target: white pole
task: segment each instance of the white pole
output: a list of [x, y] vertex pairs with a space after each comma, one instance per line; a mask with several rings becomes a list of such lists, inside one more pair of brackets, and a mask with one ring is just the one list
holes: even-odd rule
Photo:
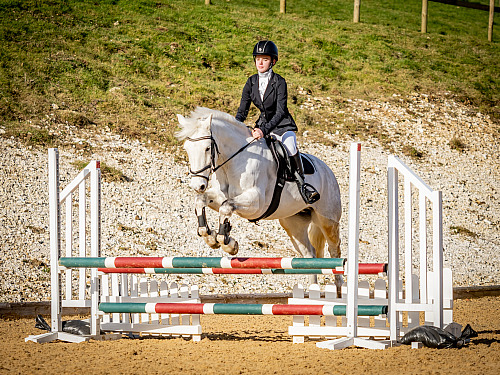
[[350, 154], [349, 192], [349, 232], [348, 236], [347, 281], [348, 290], [347, 297], [347, 337], [357, 337], [358, 283], [358, 271], [359, 231], [360, 201], [360, 167], [361, 147], [361, 143], [351, 143]]
[[434, 278], [435, 278], [433, 287], [434, 291], [434, 325], [443, 329], [443, 244], [442, 221], [442, 195], [441, 191], [435, 191], [433, 194], [433, 264]]
[[360, 207], [360, 191], [361, 147], [361, 143], [351, 143], [350, 151], [349, 194], [349, 211], [348, 223], [349, 227], [348, 240], [347, 277], [347, 304], [346, 308], [347, 328], [346, 337], [317, 343], [316, 347], [325, 348], [332, 350], [345, 348], [353, 345], [371, 349], [385, 349], [387, 344], [357, 337], [358, 313], [358, 278], [359, 264], [358, 266]]
[[428, 282], [427, 273], [428, 269], [427, 254], [427, 227], [426, 196], [419, 191], [419, 228], [420, 258], [420, 303], [428, 304]]
[[[79, 257], [86, 257], [86, 247], [87, 249], [86, 240], [86, 178], [79, 184]], [[82, 268], [78, 270], [79, 274], [79, 300], [85, 300], [86, 284], [86, 268]]]
[[404, 245], [405, 277], [405, 303], [412, 303], [413, 299], [413, 282], [412, 278], [413, 270], [413, 256], [412, 258], [413, 247], [412, 234], [413, 236], [412, 215], [412, 185], [409, 179], [405, 178], [404, 181], [404, 232], [405, 240], [404, 238], [405, 247]]
[[51, 326], [52, 332], [62, 332], [62, 324], [61, 315], [62, 311], [61, 296], [61, 276], [59, 272], [60, 243], [60, 216], [59, 193], [59, 156], [57, 148], [51, 148], [48, 155], [49, 163], [48, 167], [49, 175], [49, 206], [50, 228], [50, 246], [51, 258], [50, 262], [51, 276]]
[[399, 292], [399, 238], [398, 201], [398, 171], [393, 165], [388, 168], [388, 255], [389, 273], [388, 277], [389, 289], [389, 299], [388, 301], [389, 313], [388, 317], [390, 329], [390, 341], [396, 341], [400, 337], [400, 329], [398, 315], [396, 306], [398, 302]]
[[[101, 230], [100, 226], [101, 212], [100, 202], [101, 192], [100, 193], [101, 185], [100, 181], [101, 179], [100, 161], [96, 161], [91, 170], [91, 200], [90, 204], [91, 208], [91, 257], [101, 257], [101, 250], [100, 246], [101, 242]], [[98, 335], [100, 332], [100, 321], [98, 308], [100, 289], [100, 277], [99, 279], [97, 268], [92, 268], [91, 273], [91, 335]]]

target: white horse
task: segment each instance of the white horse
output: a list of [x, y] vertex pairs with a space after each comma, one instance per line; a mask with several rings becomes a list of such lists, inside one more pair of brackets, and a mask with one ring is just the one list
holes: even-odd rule
[[[195, 200], [195, 208], [199, 223], [198, 234], [204, 238], [207, 244], [213, 248], [220, 247], [229, 254], [234, 255], [238, 252], [238, 243], [229, 235], [231, 214], [235, 213], [241, 217], [250, 220], [258, 218], [267, 210], [272, 198], [277, 177], [276, 163], [264, 139], [254, 140], [248, 127], [228, 114], [206, 108], [197, 107], [189, 119], [177, 114], [181, 129], [176, 135], [179, 140], [184, 140], [184, 148], [188, 154], [191, 176], [190, 186], [198, 193]], [[335, 176], [326, 164], [312, 155], [307, 155], [315, 169], [314, 175], [306, 175], [306, 181], [317, 189], [321, 198], [311, 205], [305, 204], [294, 182], [286, 182], [282, 192], [280, 203], [276, 211], [265, 220], [277, 219], [288, 234], [295, 249], [303, 258], [324, 257], [325, 241], [332, 258], [340, 258], [339, 222], [341, 215], [341, 201], [339, 187]], [[207, 224], [205, 214], [206, 205], [219, 212], [219, 233], [212, 231]]]

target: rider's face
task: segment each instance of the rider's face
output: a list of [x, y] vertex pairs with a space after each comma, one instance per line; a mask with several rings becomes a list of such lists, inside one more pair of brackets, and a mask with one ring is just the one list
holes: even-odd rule
[[269, 69], [271, 65], [271, 57], [267, 55], [257, 55], [255, 59], [255, 64], [258, 71], [258, 72], [263, 73], [269, 70]]

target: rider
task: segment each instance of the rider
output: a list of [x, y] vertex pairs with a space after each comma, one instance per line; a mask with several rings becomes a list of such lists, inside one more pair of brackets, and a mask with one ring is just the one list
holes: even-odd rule
[[236, 119], [242, 123], [246, 120], [251, 102], [262, 112], [251, 134], [256, 140], [271, 135], [281, 141], [289, 155], [299, 191], [305, 202], [311, 204], [317, 201], [320, 197], [318, 191], [312, 186], [304, 182], [304, 175], [301, 157], [298, 151], [295, 133], [298, 129], [287, 107], [287, 85], [284, 78], [273, 72], [272, 67], [278, 62], [278, 47], [271, 41], [258, 41], [253, 50], [253, 57], [258, 73], [249, 77], [242, 91], [242, 96]]

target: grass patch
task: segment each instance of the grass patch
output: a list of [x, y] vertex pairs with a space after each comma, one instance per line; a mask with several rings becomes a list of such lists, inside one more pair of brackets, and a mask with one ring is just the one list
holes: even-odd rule
[[456, 138], [452, 138], [449, 143], [451, 149], [456, 150], [460, 152], [464, 152], [466, 150], [466, 146], [460, 139]]
[[453, 234], [460, 234], [474, 238], [477, 237], [477, 234], [464, 227], [460, 226], [450, 226], [450, 228]]
[[124, 232], [130, 232], [134, 234], [136, 234], [140, 232], [134, 228], [130, 227], [127, 226], [120, 223], [117, 225], [117, 229]]
[[[101, 173], [101, 177], [107, 182], [129, 182], [133, 180], [126, 176], [118, 169], [101, 162], [100, 165]], [[76, 161], [72, 163], [78, 170], [83, 170], [88, 164], [88, 162], [82, 161]]]
[[[500, 69], [498, 63], [500, 44], [486, 42], [486, 12], [432, 3], [427, 34], [420, 34], [421, 1], [417, 0], [384, 0], [363, 3], [360, 23], [352, 23], [352, 4], [351, 0], [289, 2], [286, 15], [280, 14], [278, 3], [261, 0], [237, 1], [213, 1], [211, 7], [198, 0], [155, 1], [149, 0], [105, 0], [97, 2], [70, 0], [54, 0], [49, 2], [0, 0], [0, 121], [8, 125], [5, 132], [29, 144], [51, 147], [60, 142], [54, 130], [69, 125], [94, 131], [108, 127], [112, 132], [165, 149], [179, 144], [173, 135], [177, 127], [176, 113], [185, 114], [199, 104], [235, 114], [243, 86], [248, 76], [255, 72], [251, 55], [252, 47], [258, 39], [272, 38], [280, 49], [280, 60], [275, 71], [287, 78], [290, 110], [297, 120], [301, 131], [313, 130], [319, 126], [331, 133], [338, 129], [330, 123], [341, 121], [342, 115], [335, 112], [326, 114], [301, 109], [303, 90], [314, 96], [331, 97], [334, 102], [341, 103], [344, 98], [384, 99], [396, 94], [404, 96], [413, 92], [436, 94], [447, 91], [456, 99], [472, 105], [493, 116], [496, 122], [500, 117]], [[349, 124], [345, 132], [382, 137], [376, 129], [367, 129], [365, 124]]]
[[424, 154], [423, 152], [418, 150], [414, 147], [412, 146], [406, 145], [402, 147], [402, 153], [405, 155], [414, 159], [419, 159], [423, 158]]

